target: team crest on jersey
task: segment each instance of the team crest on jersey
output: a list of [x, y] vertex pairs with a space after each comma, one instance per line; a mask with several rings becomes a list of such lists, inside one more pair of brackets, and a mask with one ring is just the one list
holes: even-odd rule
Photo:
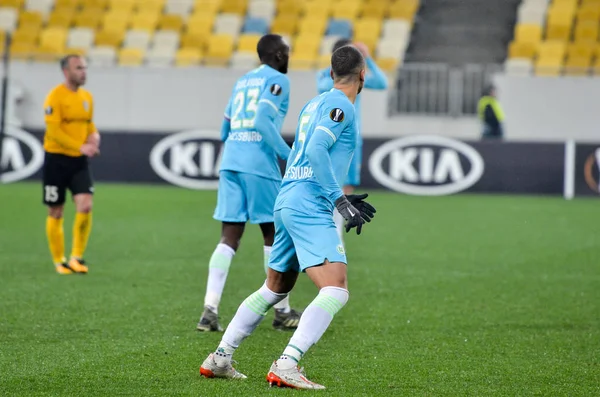
[[334, 108], [330, 113], [330, 118], [335, 122], [342, 122], [344, 119], [344, 112], [339, 108]]
[[85, 111], [89, 111], [89, 104], [88, 102], [84, 100], [83, 102], [83, 106], [85, 110]]
[[277, 84], [273, 84], [270, 89], [270, 91], [274, 96], [278, 96], [282, 92], [282, 88], [281, 86]]
[[337, 246], [337, 249], [338, 253], [343, 255], [345, 254], [345, 250], [344, 246], [340, 244], [340, 245]]
[[53, 112], [53, 108], [50, 106], [49, 106], [45, 108], [45, 114], [47, 115], [51, 115]]

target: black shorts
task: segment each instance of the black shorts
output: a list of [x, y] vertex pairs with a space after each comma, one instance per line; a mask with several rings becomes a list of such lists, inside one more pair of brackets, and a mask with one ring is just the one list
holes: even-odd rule
[[46, 152], [43, 170], [43, 203], [49, 206], [57, 206], [65, 203], [66, 195], [66, 188], [70, 190], [72, 195], [81, 194], [93, 194], [93, 183], [87, 157], [83, 156], [79, 157], [74, 157]]

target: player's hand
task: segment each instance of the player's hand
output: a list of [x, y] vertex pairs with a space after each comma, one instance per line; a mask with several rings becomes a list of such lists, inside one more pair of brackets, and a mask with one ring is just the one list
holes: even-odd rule
[[84, 155], [88, 157], [92, 157], [98, 153], [99, 153], [99, 151], [98, 147], [90, 143], [84, 143], [80, 148], [80, 152]]
[[361, 42], [358, 42], [354, 43], [354, 45], [362, 54], [365, 58], [371, 57], [370, 56], [370, 51], [367, 45]]
[[346, 196], [342, 195], [339, 199], [336, 200], [335, 205], [338, 211], [346, 221], [346, 227], [345, 225], [346, 232], [349, 232], [351, 229], [356, 227], [357, 235], [360, 235], [362, 228], [362, 226], [365, 222], [362, 216], [360, 211], [352, 205]]
[[364, 194], [356, 195], [350, 194], [352, 195], [346, 195], [346, 197], [351, 204], [360, 212], [361, 216], [365, 222], [370, 222], [374, 218], [376, 211], [375, 207], [363, 200], [368, 197], [368, 194]]

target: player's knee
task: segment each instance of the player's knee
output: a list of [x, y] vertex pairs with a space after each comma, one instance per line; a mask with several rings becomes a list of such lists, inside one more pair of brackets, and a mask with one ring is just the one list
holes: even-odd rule
[[53, 218], [57, 219], [61, 219], [63, 216], [64, 210], [64, 206], [60, 205], [62, 206], [52, 206], [48, 208], [48, 215]]
[[341, 308], [345, 306], [349, 299], [349, 291], [345, 288], [335, 287], [330, 286], [326, 287], [320, 288], [319, 295], [324, 295], [334, 299], [340, 304], [338, 305], [331, 306], [331, 309], [335, 309], [335, 313], [331, 313], [334, 314], [338, 312]]
[[77, 212], [82, 213], [90, 213], [92, 210], [92, 202], [91, 200], [87, 200], [77, 205]]

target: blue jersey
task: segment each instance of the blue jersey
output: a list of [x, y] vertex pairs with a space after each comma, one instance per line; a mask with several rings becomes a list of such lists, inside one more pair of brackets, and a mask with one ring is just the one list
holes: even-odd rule
[[281, 172], [279, 167], [278, 158], [287, 159], [290, 149], [279, 133], [288, 110], [290, 86], [288, 77], [276, 70], [266, 65], [262, 65], [240, 78], [235, 85], [225, 112], [225, 117], [221, 130], [221, 138], [225, 143], [220, 167], [221, 171], [225, 170], [251, 174], [271, 179], [281, 180]]
[[350, 163], [356, 147], [358, 130], [356, 123], [354, 106], [341, 90], [333, 89], [314, 98], [304, 106], [301, 112], [293, 146], [287, 162], [286, 170], [274, 209], [290, 208], [308, 214], [333, 212], [334, 201], [343, 195], [340, 185], [346, 177]]
[[[365, 78], [364, 89], [382, 90], [387, 89], [387, 78], [384, 72], [380, 69], [372, 58], [368, 57], [366, 58], [367, 72]], [[319, 71], [317, 75], [317, 87], [318, 93], [328, 92], [333, 87], [333, 81], [330, 74], [330, 68], [328, 67]], [[356, 99], [354, 104], [358, 128], [361, 129], [360, 119], [361, 99], [361, 95], [359, 94]]]

